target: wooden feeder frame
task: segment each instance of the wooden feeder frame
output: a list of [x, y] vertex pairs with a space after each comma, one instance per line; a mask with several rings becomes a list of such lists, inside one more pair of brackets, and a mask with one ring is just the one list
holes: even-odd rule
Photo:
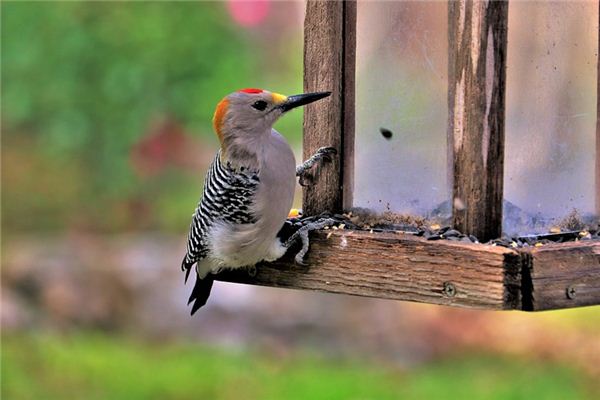
[[[600, 304], [600, 241], [592, 240], [514, 249], [488, 245], [446, 241], [431, 241], [404, 233], [334, 230], [313, 234], [306, 268], [295, 265], [290, 257], [271, 263], [260, 264], [253, 278], [244, 271], [231, 271], [218, 275], [221, 281], [320, 291], [484, 309], [537, 311]], [[453, 206], [453, 224], [460, 230], [486, 240], [500, 236], [502, 223], [504, 132], [508, 2], [486, 2], [461, 0], [448, 2], [449, 40], [448, 155], [452, 165], [453, 196], [462, 200], [461, 207]], [[304, 29], [304, 88], [306, 92], [332, 90], [330, 100], [305, 107], [303, 152], [305, 156], [324, 146], [335, 146], [340, 155], [317, 170], [314, 185], [303, 189], [303, 207], [306, 215], [314, 215], [326, 211], [338, 212], [352, 206], [354, 158], [354, 134], [356, 23], [356, 1], [307, 1]], [[596, 211], [600, 216], [600, 117], [596, 133]], [[479, 23], [479, 37], [470, 28]], [[472, 59], [472, 54], [480, 54], [477, 60]]]

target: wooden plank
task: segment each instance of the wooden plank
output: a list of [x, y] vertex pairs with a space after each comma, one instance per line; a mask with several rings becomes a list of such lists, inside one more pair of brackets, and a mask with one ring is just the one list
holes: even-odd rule
[[460, 231], [477, 236], [482, 242], [501, 236], [503, 180], [505, 95], [508, 2], [469, 1], [461, 0], [449, 3], [449, 88], [448, 92], [449, 116], [449, 133], [452, 137], [453, 151], [453, 224]]
[[[523, 271], [524, 286], [525, 290], [523, 294], [524, 299], [523, 306], [525, 310], [534, 311], [575, 307], [600, 304], [600, 241], [580, 241], [561, 244], [549, 245], [525, 250], [528, 271]], [[530, 296], [530, 301], [525, 299]]]
[[356, 54], [356, 35], [357, 5], [356, 0], [346, 0], [344, 3], [344, 52], [343, 59], [344, 81], [342, 86], [344, 91], [343, 108], [342, 112], [343, 116], [342, 138], [343, 150], [342, 166], [343, 198], [343, 209], [350, 209], [353, 205], [354, 181], [354, 163], [355, 157], [354, 153], [355, 139], [355, 76]]
[[[319, 165], [314, 172], [314, 185], [303, 188], [303, 208], [306, 215], [318, 214], [324, 211], [341, 212], [343, 205], [343, 186], [345, 180], [347, 185], [353, 180], [353, 160], [350, 152], [353, 147], [353, 101], [355, 42], [355, 3], [342, 1], [322, 1], [308, 0], [306, 8], [306, 15], [304, 25], [304, 92], [325, 91], [333, 91], [328, 99], [305, 107], [304, 116], [304, 135], [303, 150], [305, 159], [310, 156], [321, 146], [334, 146], [339, 154], [332, 162]], [[344, 166], [344, 161], [350, 165]]]
[[493, 309], [520, 309], [520, 286], [521, 259], [515, 250], [479, 244], [471, 244], [447, 241], [431, 241], [405, 234], [339, 230], [333, 232], [328, 239], [326, 231], [317, 232], [311, 239], [311, 248], [307, 260], [308, 268], [293, 265], [289, 258], [277, 262], [258, 265], [256, 277], [251, 277], [244, 271], [231, 271], [220, 274], [217, 279], [225, 281], [288, 288], [316, 290], [337, 293], [465, 307]]

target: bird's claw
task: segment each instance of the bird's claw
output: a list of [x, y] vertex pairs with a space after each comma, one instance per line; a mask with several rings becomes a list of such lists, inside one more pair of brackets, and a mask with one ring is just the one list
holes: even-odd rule
[[296, 255], [294, 259], [296, 265], [303, 267], [307, 267], [310, 265], [304, 261], [304, 257], [300, 253]]
[[249, 276], [253, 278], [254, 277], [257, 275], [257, 270], [256, 265], [252, 265], [247, 267], [247, 272]]
[[333, 161], [332, 160], [332, 156], [338, 154], [337, 150], [333, 147], [328, 146], [330, 147], [322, 147], [318, 149], [316, 154], [320, 154], [321, 158], [329, 162]]
[[309, 250], [309, 232], [316, 230], [321, 229], [327, 226], [332, 226], [337, 222], [331, 218], [323, 218], [316, 221], [310, 223], [300, 228], [285, 242], [284, 246], [289, 249], [297, 240], [300, 240], [302, 247], [295, 256], [294, 260], [297, 265], [304, 266], [308, 266], [308, 264], [304, 262], [304, 257]]
[[304, 267], [308, 267], [309, 265], [308, 263], [304, 261], [304, 257], [305, 257], [307, 253], [309, 248], [309, 243], [308, 232], [307, 230], [306, 234], [301, 235], [302, 247], [300, 251], [295, 255], [294, 260], [297, 265]]
[[313, 175], [309, 172], [317, 163], [321, 161], [332, 162], [334, 155], [338, 154], [337, 150], [333, 147], [329, 146], [327, 147], [322, 147], [317, 150], [316, 153], [303, 163], [296, 168], [296, 174], [299, 178], [299, 184], [302, 186], [309, 186], [313, 184]]
[[313, 183], [313, 175], [308, 172], [305, 172], [299, 176], [298, 182], [300, 186], [305, 187], [311, 186]]

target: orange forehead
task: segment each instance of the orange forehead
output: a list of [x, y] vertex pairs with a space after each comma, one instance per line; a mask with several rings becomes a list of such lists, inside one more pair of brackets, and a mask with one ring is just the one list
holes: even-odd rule
[[224, 118], [228, 108], [229, 101], [225, 98], [219, 102], [216, 108], [213, 118], [213, 126], [216, 133], [221, 139], [222, 134], [221, 130]]

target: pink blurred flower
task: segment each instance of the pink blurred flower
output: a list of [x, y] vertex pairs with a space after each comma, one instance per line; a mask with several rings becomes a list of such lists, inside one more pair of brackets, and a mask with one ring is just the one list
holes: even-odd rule
[[269, 14], [270, 6], [270, 0], [227, 0], [227, 6], [228, 10], [233, 20], [238, 24], [245, 27], [251, 27], [256, 26], [265, 20]]

